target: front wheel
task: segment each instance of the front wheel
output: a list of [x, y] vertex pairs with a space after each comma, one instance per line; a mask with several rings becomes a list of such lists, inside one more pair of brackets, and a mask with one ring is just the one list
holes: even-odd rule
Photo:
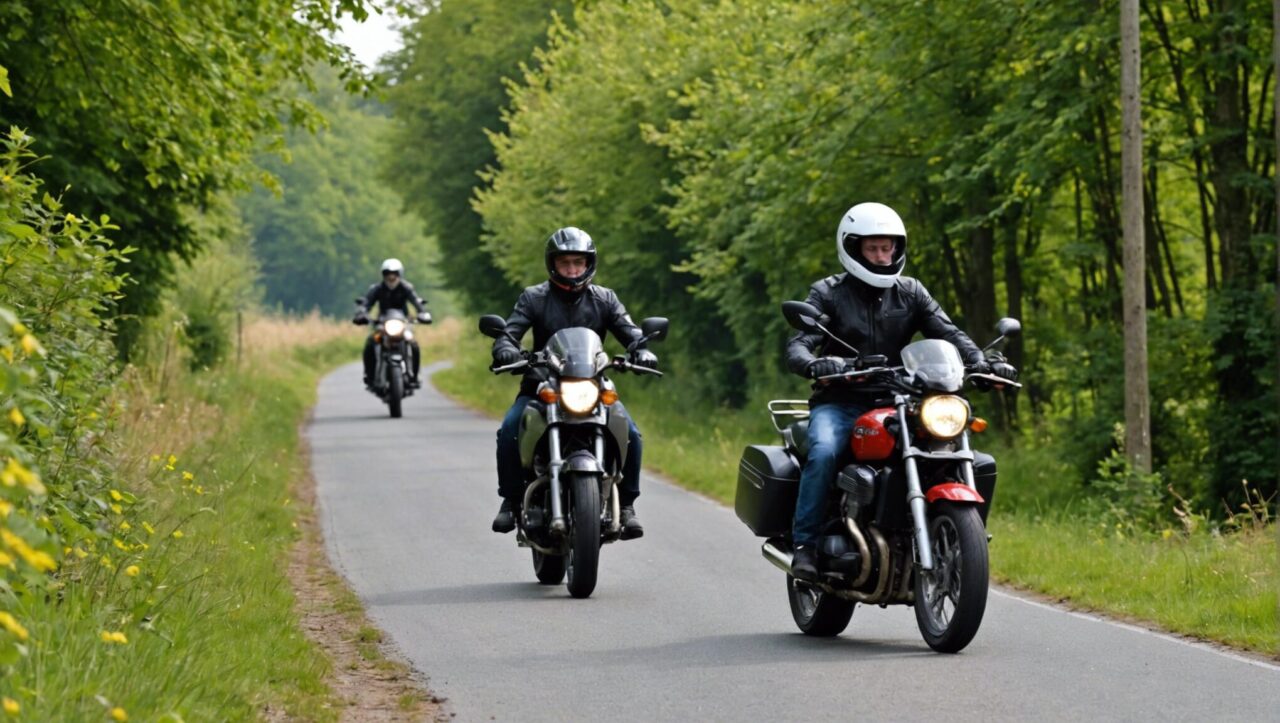
[[794, 621], [799, 629], [807, 635], [818, 637], [833, 637], [843, 632], [848, 625], [856, 605], [854, 601], [842, 599], [796, 579], [788, 574], [787, 579], [788, 596]]
[[389, 369], [389, 382], [387, 396], [387, 401], [392, 419], [402, 417], [402, 402], [404, 390], [404, 381], [402, 368], [397, 364], [392, 364]]
[[957, 507], [947, 503], [930, 510], [930, 532], [934, 571], [917, 570], [915, 577], [915, 609], [918, 626], [927, 644], [938, 652], [955, 653], [967, 646], [975, 636], [984, 615], [989, 585], [989, 566], [986, 534], [977, 509], [971, 506]]
[[534, 571], [539, 583], [547, 585], [558, 585], [563, 581], [566, 573], [566, 557], [561, 555], [546, 555], [533, 548], [532, 555]]
[[576, 474], [570, 477], [569, 487], [572, 492], [572, 509], [570, 549], [568, 557], [567, 586], [572, 597], [585, 598], [591, 595], [597, 583], [599, 552], [601, 541], [601, 512], [598, 480], [591, 475]]

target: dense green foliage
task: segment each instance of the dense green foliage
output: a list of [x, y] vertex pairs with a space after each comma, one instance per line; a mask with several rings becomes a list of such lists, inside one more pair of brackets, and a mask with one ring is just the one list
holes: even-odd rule
[[424, 235], [420, 221], [403, 212], [396, 192], [378, 180], [378, 159], [390, 125], [378, 104], [350, 96], [334, 73], [323, 67], [316, 69], [316, 90], [304, 96], [325, 116], [326, 128], [314, 134], [300, 128], [287, 134], [285, 145], [289, 160], [269, 156], [261, 159], [261, 166], [279, 179], [277, 189], [259, 188], [238, 202], [252, 239], [253, 254], [261, 262], [261, 279], [268, 306], [302, 314], [316, 308], [328, 314], [350, 315], [353, 298], [379, 279], [378, 270], [382, 258], [397, 257], [405, 264], [407, 277], [430, 302], [434, 299], [431, 287], [438, 285], [434, 243]]
[[[41, 140], [40, 152], [50, 155], [39, 175], [72, 206], [93, 217], [106, 213], [123, 229], [112, 240], [136, 248], [130, 267], [134, 282], [118, 307], [126, 316], [153, 313], [176, 256], [190, 259], [203, 244], [186, 208], [201, 207], [226, 188], [243, 188], [257, 173], [251, 162], [262, 145], [278, 138], [285, 123], [314, 125], [318, 117], [300, 96], [278, 92], [287, 81], [306, 82], [310, 67], [319, 61], [349, 68], [348, 52], [328, 42], [320, 32], [336, 29], [336, 13], [366, 14], [365, 0], [209, 0], [196, 3], [140, 1], [21, 0], [0, 4], [0, 49], [13, 95], [0, 105], [0, 127], [18, 126]], [[132, 339], [137, 324], [122, 324], [122, 348]], [[364, 83], [358, 74], [346, 76], [354, 89]]]
[[[503, 78], [516, 76], [533, 48], [543, 40], [552, 12], [567, 12], [570, 0], [448, 0], [424, 3], [429, 11], [404, 31], [405, 48], [384, 59], [391, 82], [389, 96], [396, 123], [386, 148], [389, 181], [403, 196], [406, 206], [420, 215], [437, 238], [452, 271], [449, 282], [471, 309], [478, 310], [496, 298], [514, 297], [515, 285], [495, 270], [493, 261], [478, 245], [482, 222], [471, 206], [473, 192], [480, 182], [478, 173], [492, 164], [495, 158], [487, 133], [501, 130], [500, 111], [506, 101]], [[543, 239], [550, 231], [539, 231]]]
[[[108, 449], [104, 444], [108, 426], [108, 400], [115, 371], [109, 327], [101, 318], [123, 282], [113, 271], [123, 257], [101, 234], [111, 228], [105, 218], [95, 221], [78, 216], [46, 193], [27, 167], [34, 159], [28, 135], [13, 129], [4, 140], [0, 160], [0, 260], [0, 398], [5, 416], [0, 435], [0, 609], [8, 609], [15, 599], [46, 596], [66, 545], [110, 546], [112, 519]], [[9, 632], [0, 632], [0, 665], [11, 665], [27, 652], [28, 633], [6, 613], [0, 613], [0, 621]]]
[[[990, 410], [1073, 463], [1072, 475], [1118, 501], [1138, 494], [1169, 516], [1167, 484], [1219, 513], [1243, 500], [1242, 477], [1271, 496], [1276, 490], [1275, 328], [1270, 304], [1275, 246], [1269, 6], [1259, 0], [1177, 4], [1156, 0], [1143, 3], [1148, 283], [1156, 477], [1142, 478], [1117, 467], [1115, 426], [1122, 418], [1118, 19], [1115, 3], [995, 3], [686, 2], [648, 0], [628, 3], [582, 3], [569, 23], [552, 25], [548, 45], [511, 87], [505, 132], [494, 136], [496, 163], [475, 197], [487, 259], [517, 285], [542, 278], [538, 240], [557, 226], [576, 223], [595, 235], [602, 254], [600, 282], [618, 289], [634, 314], [672, 316], [674, 337], [664, 352], [675, 382], [713, 404], [800, 392], [800, 381], [780, 375], [785, 329], [776, 303], [803, 295], [811, 281], [839, 270], [832, 241], [841, 212], [860, 200], [884, 201], [903, 213], [911, 238], [909, 268], [976, 339], [985, 340], [999, 315], [1023, 318], [1027, 334], [1009, 350], [1029, 385]], [[443, 94], [406, 85], [400, 107], [430, 115]], [[511, 297], [491, 293], [487, 309], [506, 309]], [[454, 50], [443, 36], [433, 48], [443, 57]]]

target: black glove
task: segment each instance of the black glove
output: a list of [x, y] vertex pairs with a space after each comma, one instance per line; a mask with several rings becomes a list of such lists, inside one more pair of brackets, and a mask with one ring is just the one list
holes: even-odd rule
[[518, 350], [507, 348], [500, 348], [493, 352], [494, 368], [512, 365], [524, 359], [523, 354]]
[[990, 364], [992, 374], [1003, 378], [1016, 383], [1018, 377], [1018, 372], [1016, 368], [1010, 364], [1004, 361], [997, 361]]
[[369, 324], [369, 318], [367, 314], [364, 310], [358, 310], [353, 317], [353, 323], [357, 325], [365, 325]]
[[656, 370], [658, 366], [658, 358], [653, 352], [647, 349], [638, 349], [632, 353], [631, 363], [636, 366]]
[[417, 320], [419, 323], [428, 324], [432, 323], [432, 315], [426, 311], [422, 311], [417, 314]]
[[818, 378], [838, 374], [844, 370], [846, 365], [843, 359], [832, 357], [820, 357], [810, 362], [805, 370], [806, 374], [809, 378], [818, 379]]

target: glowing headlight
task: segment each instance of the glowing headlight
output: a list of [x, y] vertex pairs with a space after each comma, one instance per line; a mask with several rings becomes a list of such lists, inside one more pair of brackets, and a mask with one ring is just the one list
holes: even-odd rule
[[406, 324], [403, 320], [397, 319], [390, 319], [384, 323], [384, 330], [387, 335], [394, 338], [397, 338], [403, 335], [406, 329]]
[[963, 431], [968, 421], [969, 407], [962, 398], [952, 395], [938, 395], [927, 398], [920, 407], [919, 416], [924, 427], [934, 437], [945, 440], [959, 436]]
[[599, 387], [594, 380], [579, 379], [581, 380], [562, 380], [560, 384], [560, 403], [569, 412], [579, 414], [587, 414], [594, 410], [599, 398]]

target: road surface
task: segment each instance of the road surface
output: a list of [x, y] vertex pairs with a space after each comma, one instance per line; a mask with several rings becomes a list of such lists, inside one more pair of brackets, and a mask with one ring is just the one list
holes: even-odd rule
[[[846, 633], [835, 639], [807, 639], [792, 625], [782, 575], [760, 556], [759, 543], [728, 508], [646, 475], [637, 508], [646, 528], [645, 538], [604, 547], [597, 591], [587, 600], [570, 599], [564, 587], [536, 584], [528, 550], [516, 548], [513, 535], [495, 535], [488, 528], [498, 505], [493, 454], [497, 422], [455, 404], [428, 386], [404, 402], [404, 418], [395, 421], [361, 386], [359, 364], [351, 364], [324, 378], [308, 433], [328, 555], [364, 602], [370, 615], [461, 721], [671, 720], [724, 721], [830, 720], [860, 718], [907, 720], [1280, 720], [1280, 666], [1034, 603], [994, 589], [982, 628], [969, 648], [954, 657], [931, 652], [920, 638], [911, 609], [859, 606]], [[513, 388], [514, 378], [494, 379]]]

